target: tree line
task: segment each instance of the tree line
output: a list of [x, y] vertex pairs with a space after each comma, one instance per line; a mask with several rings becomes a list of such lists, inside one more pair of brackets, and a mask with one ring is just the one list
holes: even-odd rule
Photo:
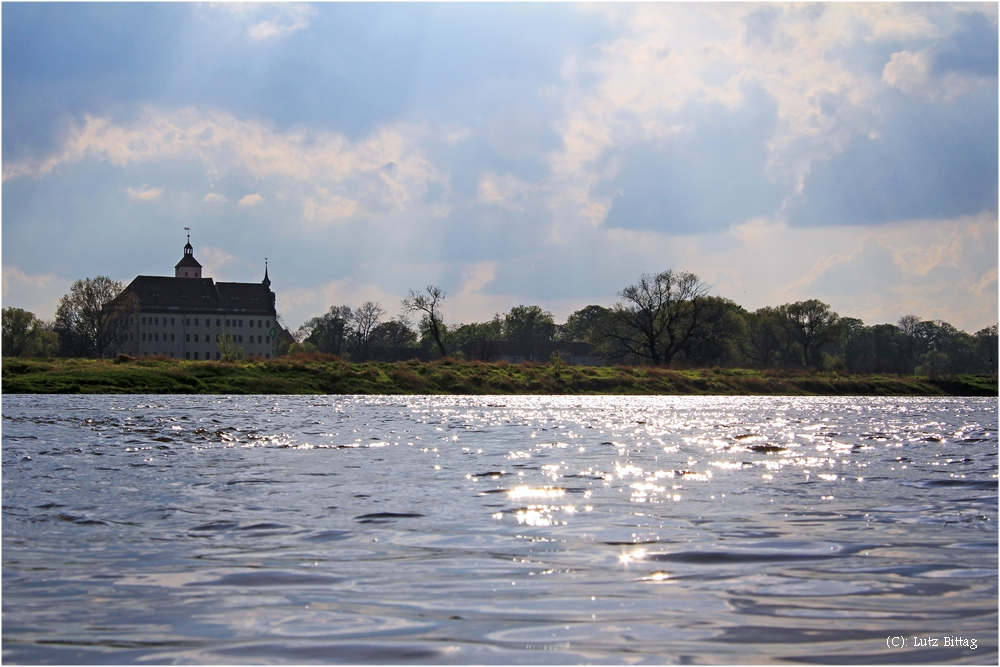
[[[519, 305], [484, 322], [448, 324], [444, 320], [445, 291], [434, 285], [410, 291], [400, 304], [399, 314], [391, 318], [380, 303], [369, 301], [356, 308], [337, 304], [279, 340], [279, 353], [323, 352], [353, 361], [452, 358], [493, 362], [502, 356], [544, 362], [571, 349], [584, 350], [591, 361], [611, 364], [686, 367], [740, 367], [908, 374], [997, 373], [997, 324], [969, 334], [941, 320], [924, 320], [914, 315], [902, 316], [896, 324], [865, 325], [860, 319], [841, 316], [824, 303], [814, 299], [748, 311], [731, 300], [709, 294], [709, 287], [693, 273], [669, 270], [654, 275], [645, 274], [618, 293], [619, 299], [613, 306], [589, 305], [571, 314], [563, 324], [556, 324], [551, 313], [536, 305]], [[104, 356], [112, 352], [123, 324], [139, 305], [127, 299], [118, 299], [124, 285], [102, 277], [77, 281], [60, 301], [54, 322], [42, 322], [32, 314], [17, 308], [3, 308], [3, 356]]]
[[[590, 358], [614, 364], [689, 367], [739, 367], [844, 371], [860, 373], [931, 374], [997, 372], [997, 324], [970, 335], [941, 320], [927, 321], [909, 314], [895, 324], [865, 325], [860, 319], [840, 316], [829, 305], [814, 299], [749, 311], [731, 300], [709, 294], [709, 287], [693, 273], [669, 271], [641, 276], [637, 282], [624, 288], [613, 306], [590, 305], [571, 314], [563, 324], [556, 324], [551, 313], [538, 306], [519, 305], [485, 322], [446, 325], [442, 312], [446, 293], [432, 284], [420, 292], [411, 291], [401, 303], [401, 314], [387, 321], [379, 303], [368, 302], [356, 311], [346, 305], [334, 306], [324, 315], [310, 319], [295, 332], [290, 352], [323, 352], [356, 361], [446, 357], [491, 361], [503, 355], [544, 362], [573, 343], [586, 343]], [[415, 324], [407, 318], [413, 314], [420, 318]]]

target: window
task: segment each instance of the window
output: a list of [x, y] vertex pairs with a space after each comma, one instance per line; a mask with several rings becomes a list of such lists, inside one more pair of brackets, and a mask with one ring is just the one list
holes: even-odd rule
[[141, 336], [141, 341], [146, 341], [146, 333], [142, 333]]
[[226, 325], [227, 327], [231, 327], [231, 320], [227, 319], [226, 321]]
[[194, 342], [199, 342], [199, 336], [200, 335], [196, 334], [194, 336]]
[[186, 342], [190, 342], [191, 340], [191, 336], [190, 334], [186, 334]]
[[238, 337], [238, 342], [241, 343], [243, 342], [243, 337], [244, 336], [240, 335]]
[[265, 358], [269, 359], [269, 353], [265, 353]]
[[199, 354], [196, 350], [194, 353], [194, 359], [197, 360], [199, 359]]
[[252, 328], [254, 325], [253, 320], [249, 320], [249, 326]]
[[160, 334], [156, 333], [154, 335], [154, 340], [155, 342], [159, 342], [159, 335]]
[[242, 328], [243, 326], [243, 320], [241, 319], [237, 321], [239, 322], [238, 326]]
[[171, 342], [175, 342], [175, 334], [171, 333], [170, 336], [170, 338]]
[[199, 320], [200, 319], [196, 318], [194, 320], [194, 326], [196, 326], [196, 328], [199, 324]]
[[157, 317], [156, 316], [154, 324], [157, 325], [159, 324], [159, 318]]
[[269, 319], [267, 322], [266, 320], [266, 326], [269, 327], [271, 326], [270, 323]]
[[190, 359], [190, 352], [185, 352], [185, 357], [186, 359]]
[[220, 352], [216, 352], [216, 360], [218, 360], [222, 357], [221, 356]]
[[175, 318], [171, 318], [171, 326], [174, 326], [175, 324]]
[[172, 350], [170, 353], [170, 357], [172, 358], [174, 357], [174, 353]]
[[220, 341], [220, 336], [217, 334], [215, 338], [216, 343], [219, 343]]
[[262, 326], [261, 321], [262, 320], [258, 320], [257, 325], [259, 327], [261, 327]]
[[186, 318], [185, 321], [185, 326], [190, 326], [191, 323], [189, 318]]
[[146, 323], [146, 317], [142, 317], [141, 322], [144, 326]]
[[216, 327], [221, 326], [220, 322], [222, 321], [220, 319], [216, 319]]

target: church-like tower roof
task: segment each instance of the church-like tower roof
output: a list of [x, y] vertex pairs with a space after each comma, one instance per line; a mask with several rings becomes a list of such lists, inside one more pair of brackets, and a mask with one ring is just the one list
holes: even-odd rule
[[188, 241], [184, 247], [182, 259], [175, 265], [175, 268], [192, 267], [196, 267], [201, 268], [202, 266], [193, 256], [193, 247], [190, 243], [190, 239], [188, 236]]

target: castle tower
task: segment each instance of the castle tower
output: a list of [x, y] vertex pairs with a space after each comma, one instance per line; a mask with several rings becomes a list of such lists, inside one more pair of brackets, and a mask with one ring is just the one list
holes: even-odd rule
[[201, 278], [202, 266], [193, 256], [193, 248], [190, 242], [190, 237], [189, 228], [185, 228], [188, 232], [186, 245], [184, 246], [182, 259], [175, 265], [175, 277], [180, 278]]

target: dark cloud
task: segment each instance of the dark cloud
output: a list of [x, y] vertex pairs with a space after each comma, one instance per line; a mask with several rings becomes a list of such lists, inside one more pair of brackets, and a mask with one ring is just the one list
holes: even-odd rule
[[909, 219], [953, 217], [997, 210], [998, 143], [997, 87], [993, 85], [949, 102], [920, 101], [893, 91], [882, 100], [883, 113], [877, 141], [866, 137], [857, 137], [845, 151], [828, 160], [816, 160], [806, 180], [803, 193], [789, 205], [789, 221], [796, 225], [875, 224]]
[[691, 105], [675, 120], [683, 129], [661, 142], [637, 142], [614, 156], [622, 162], [616, 177], [594, 191], [599, 196], [613, 196], [613, 202], [606, 221], [607, 226], [631, 229], [648, 229], [674, 233], [694, 233], [720, 230], [753, 217], [774, 213], [784, 195], [782, 187], [771, 182], [763, 175], [769, 156], [767, 144], [775, 128], [777, 109], [774, 99], [761, 89], [752, 86], [744, 90], [744, 104], [731, 110], [720, 104]]
[[986, 77], [996, 77], [998, 65], [998, 28], [994, 20], [980, 13], [959, 14], [958, 19], [960, 27], [951, 33], [933, 48], [933, 72], [938, 75], [955, 72]]

